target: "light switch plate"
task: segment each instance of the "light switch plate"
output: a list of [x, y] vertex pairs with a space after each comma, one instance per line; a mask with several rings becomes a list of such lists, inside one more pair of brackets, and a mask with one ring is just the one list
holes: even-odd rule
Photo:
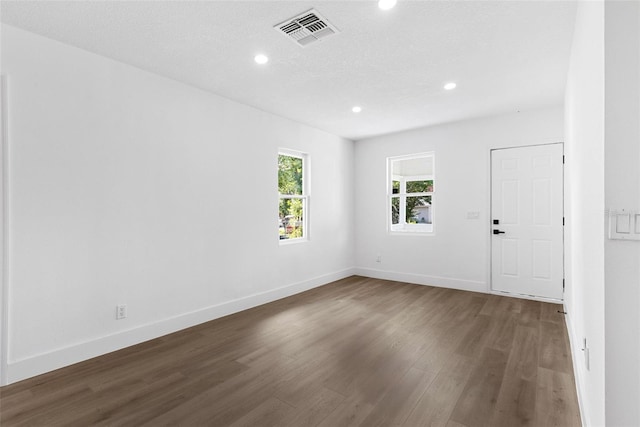
[[617, 214], [615, 219], [616, 223], [616, 233], [628, 234], [632, 231], [630, 225], [632, 216], [629, 214]]
[[640, 210], [624, 209], [608, 209], [609, 225], [609, 239], [616, 240], [631, 240], [640, 241]]

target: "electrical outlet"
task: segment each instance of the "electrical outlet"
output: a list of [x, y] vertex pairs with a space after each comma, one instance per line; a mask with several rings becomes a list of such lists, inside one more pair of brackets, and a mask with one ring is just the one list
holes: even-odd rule
[[381, 263], [381, 259], [382, 259], [381, 255], [378, 254], [376, 258], [376, 261], [377, 263]]
[[127, 306], [125, 305], [117, 305], [116, 308], [116, 319], [118, 320], [123, 319], [127, 317]]

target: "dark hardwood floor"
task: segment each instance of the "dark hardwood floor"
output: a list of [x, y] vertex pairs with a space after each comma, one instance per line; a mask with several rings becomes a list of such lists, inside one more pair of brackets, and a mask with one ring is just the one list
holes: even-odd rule
[[559, 305], [446, 289], [357, 277], [351, 277], [319, 288], [30, 379], [0, 389], [0, 423], [3, 427], [16, 425], [209, 426], [510, 426], [580, 426], [580, 420], [566, 329]]

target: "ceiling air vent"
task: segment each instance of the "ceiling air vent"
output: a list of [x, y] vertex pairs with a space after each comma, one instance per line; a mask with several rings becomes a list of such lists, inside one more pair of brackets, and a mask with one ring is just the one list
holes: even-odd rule
[[311, 10], [277, 25], [273, 28], [281, 32], [301, 46], [305, 46], [326, 37], [339, 32], [336, 27], [331, 24], [315, 10]]

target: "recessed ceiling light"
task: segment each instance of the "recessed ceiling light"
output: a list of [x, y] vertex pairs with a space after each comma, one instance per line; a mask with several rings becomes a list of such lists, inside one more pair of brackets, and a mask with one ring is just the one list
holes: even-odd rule
[[457, 87], [456, 83], [452, 82], [449, 83], [445, 84], [444, 87], [445, 90], [451, 90]]
[[378, 7], [383, 10], [387, 10], [391, 9], [396, 5], [397, 1], [398, 0], [379, 0], [378, 3]]
[[355, 106], [352, 108], [352, 112], [356, 113], [360, 113], [362, 110], [363, 109], [359, 106]]
[[266, 64], [268, 61], [269, 60], [267, 56], [263, 54], [259, 54], [254, 57], [255, 62], [259, 64]]

